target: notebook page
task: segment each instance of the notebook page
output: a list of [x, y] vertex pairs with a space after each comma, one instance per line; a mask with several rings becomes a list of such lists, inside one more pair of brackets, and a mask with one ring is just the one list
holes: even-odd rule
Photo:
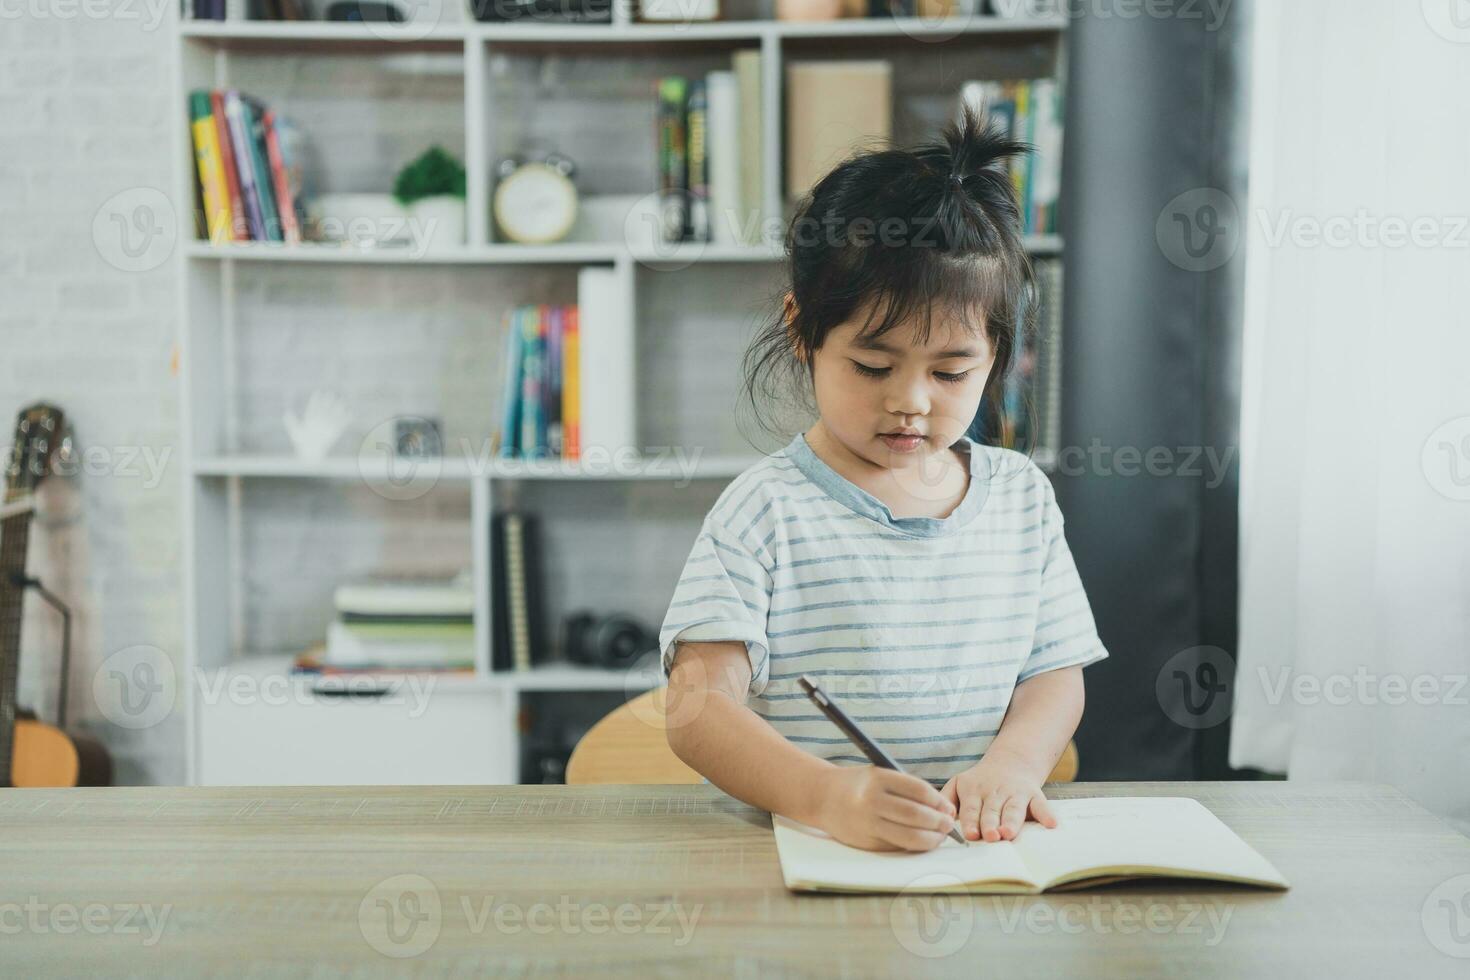
[[1276, 869], [1196, 799], [1180, 797], [1117, 797], [1049, 800], [1059, 824], [1050, 829], [1033, 822], [1026, 823], [1015, 845], [1038, 882], [1045, 884], [1090, 868], [1138, 867], [1202, 873], [1217, 877], [1288, 884]]
[[863, 891], [942, 890], [962, 883], [988, 880], [1027, 881], [1031, 878], [1013, 842], [974, 842], [965, 846], [949, 838], [928, 852], [872, 851], [851, 847], [831, 838], [826, 832], [773, 814], [773, 827], [783, 875], [788, 888], [825, 888]]

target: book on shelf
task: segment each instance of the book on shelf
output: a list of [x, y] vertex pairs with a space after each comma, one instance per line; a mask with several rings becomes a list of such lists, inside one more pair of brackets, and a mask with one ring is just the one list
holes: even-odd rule
[[221, 161], [221, 151], [208, 92], [197, 91], [190, 94], [191, 131], [197, 171], [200, 181], [207, 233], [211, 241], [231, 237], [231, 201]]
[[338, 668], [377, 669], [441, 669], [472, 668], [474, 663], [474, 629], [472, 621], [452, 622], [429, 622], [380, 618], [373, 621], [332, 621], [328, 627], [325, 663]]
[[195, 156], [200, 202], [204, 217], [202, 230], [211, 242], [244, 241], [299, 242], [300, 235], [299, 203], [300, 199], [299, 134], [289, 120], [249, 95], [233, 90], [194, 90], [189, 97], [190, 130]]
[[686, 109], [687, 146], [688, 228], [681, 230], [681, 234], [693, 241], [710, 241], [712, 235], [709, 197], [710, 193], [707, 151], [708, 145], [707, 131], [709, 108], [708, 86], [705, 79], [694, 79], [689, 82]]
[[662, 240], [666, 242], [680, 242], [688, 237], [690, 224], [688, 192], [687, 129], [687, 80], [679, 76], [668, 76], [657, 80], [658, 168]]
[[230, 90], [226, 100], [237, 99], [234, 104], [245, 135], [243, 145], [248, 154], [261, 220], [261, 238], [271, 242], [284, 242], [283, 224], [273, 188], [274, 180], [269, 168], [269, 156], [266, 151], [262, 104], [246, 95]]
[[523, 333], [522, 343], [523, 361], [520, 377], [521, 399], [519, 444], [523, 455], [529, 458], [538, 458], [550, 454], [550, 448], [545, 439], [545, 407], [542, 390], [547, 334], [547, 325], [542, 306], [520, 307], [517, 321]]
[[636, 433], [636, 381], [634, 357], [636, 340], [628, 306], [618, 274], [609, 267], [585, 266], [578, 270], [579, 362], [591, 368], [579, 373], [579, 459], [594, 449], [608, 455], [639, 451]]
[[742, 243], [749, 245], [760, 245], [763, 233], [759, 219], [764, 211], [764, 152], [762, 55], [757, 49], [742, 49], [733, 53], [732, 60], [738, 92], [736, 109], [738, 120], [739, 171], [742, 229]]
[[733, 52], [729, 69], [710, 71], [702, 77], [664, 76], [656, 81], [658, 167], [662, 241], [669, 243], [686, 241], [755, 245], [761, 240], [763, 150], [761, 54], [753, 48]]
[[491, 670], [496, 671], [527, 671], [549, 659], [542, 620], [542, 588], [539, 525], [536, 515], [518, 512], [500, 512], [491, 516], [491, 595], [492, 615]]
[[564, 340], [566, 328], [566, 308], [561, 306], [542, 306], [542, 315], [548, 324], [548, 356], [545, 373], [546, 397], [546, 437], [550, 455], [565, 457], [565, 421], [563, 417], [564, 375]]
[[539, 304], [516, 307], [506, 311], [502, 324], [505, 335], [500, 425], [495, 436], [495, 454], [502, 458], [546, 459], [561, 458], [570, 461], [578, 458], [580, 443], [579, 343], [579, 307]]
[[575, 461], [581, 457], [581, 384], [579, 307], [574, 306], [564, 309], [562, 343], [562, 434], [564, 458]]
[[849, 156], [862, 151], [885, 146], [892, 137], [892, 64], [885, 60], [865, 60], [792, 62], [786, 69], [786, 193], [788, 200], [800, 199], [827, 173]]
[[1033, 148], [1032, 152], [1008, 162], [1008, 167], [1022, 212], [1024, 233], [1030, 235], [1054, 234], [1058, 231], [1057, 206], [1060, 197], [1063, 130], [1063, 103], [1061, 89], [1054, 78], [969, 81], [961, 86], [959, 101], [995, 123], [1008, 135], [1025, 142]]
[[285, 204], [277, 206], [282, 237], [288, 243], [299, 243], [301, 239], [300, 231], [296, 216], [292, 193], [289, 183], [281, 132], [286, 124], [274, 111], [267, 108], [261, 113], [261, 126], [274, 200]]
[[257, 187], [257, 177], [252, 155], [248, 147], [249, 129], [244, 107], [235, 91], [224, 92], [225, 117], [245, 208], [246, 222], [249, 240], [268, 241], [264, 228], [262, 204]]
[[742, 199], [739, 91], [734, 71], [712, 71], [707, 74], [705, 81], [707, 108], [706, 137], [707, 196], [711, 226], [702, 240], [723, 244], [737, 244], [744, 240], [744, 224], [755, 207]]
[[185, 0], [184, 9], [191, 20], [237, 21], [300, 21], [312, 19], [301, 0]]
[[469, 576], [462, 574], [450, 580], [409, 579], [396, 578], [362, 580], [342, 584], [334, 591], [334, 607], [339, 616], [407, 618], [412, 617], [455, 617], [467, 619], [473, 616], [473, 593]]
[[228, 210], [225, 223], [229, 232], [222, 231], [217, 240], [213, 229], [208, 229], [211, 241], [220, 240], [244, 241], [250, 239], [237, 165], [234, 158], [233, 143], [225, 110], [223, 92], [216, 90], [208, 93], [218, 142], [220, 163], [228, 197]]

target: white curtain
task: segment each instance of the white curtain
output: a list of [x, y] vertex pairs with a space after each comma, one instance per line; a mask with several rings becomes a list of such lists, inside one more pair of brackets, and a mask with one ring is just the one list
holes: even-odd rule
[[1470, 94], [1470, 19], [1452, 17], [1458, 0], [1266, 1], [1254, 6], [1250, 197], [1242, 211], [1247, 266], [1242, 378], [1240, 628], [1230, 763], [1286, 773], [1289, 779], [1387, 782], [1470, 834], [1470, 462]]

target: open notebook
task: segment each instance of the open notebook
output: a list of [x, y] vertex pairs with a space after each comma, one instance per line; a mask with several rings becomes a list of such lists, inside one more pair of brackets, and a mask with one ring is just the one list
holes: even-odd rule
[[1208, 879], [1285, 889], [1290, 886], [1278, 871], [1196, 799], [1184, 797], [1116, 797], [1049, 800], [1059, 824], [1053, 829], [1028, 821], [1015, 841], [959, 843], [948, 837], [930, 852], [867, 851], [839, 843], [824, 832], [778, 815], [772, 819], [785, 884], [794, 891], [887, 892], [957, 891], [987, 894], [1033, 894], [1048, 890], [1071, 890], [1129, 878], [1155, 876]]

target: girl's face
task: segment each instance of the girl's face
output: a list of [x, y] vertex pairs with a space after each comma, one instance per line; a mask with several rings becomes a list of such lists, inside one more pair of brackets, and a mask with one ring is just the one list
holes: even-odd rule
[[[927, 345], [917, 346], [917, 324], [902, 324], [876, 340], [858, 343], [866, 311], [862, 311], [829, 332], [812, 363], [815, 396], [823, 427], [838, 444], [858, 459], [890, 470], [920, 467], [948, 454], [948, 449], [964, 435], [977, 412], [994, 356], [982, 327], [977, 336], [958, 323], [935, 316]], [[916, 431], [923, 438], [906, 440], [885, 439], [883, 435], [899, 430]]]

